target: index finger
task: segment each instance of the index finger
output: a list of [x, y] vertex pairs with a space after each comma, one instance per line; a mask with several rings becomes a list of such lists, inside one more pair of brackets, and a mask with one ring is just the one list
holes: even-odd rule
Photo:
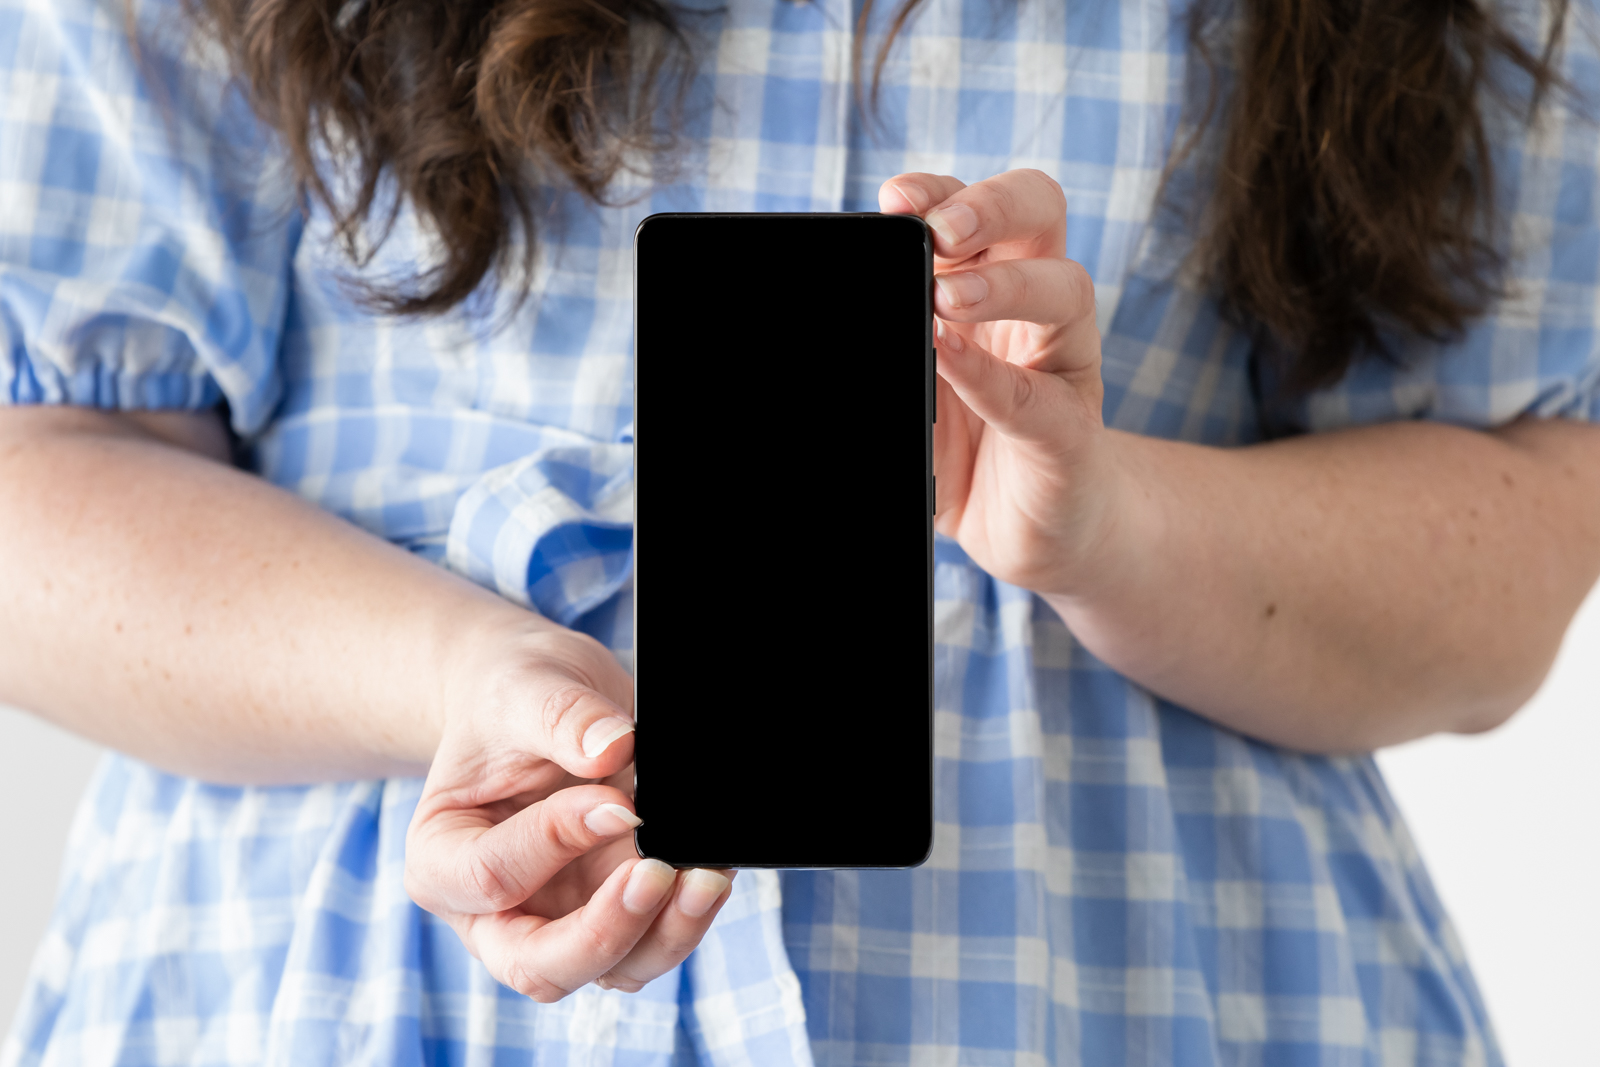
[[1060, 186], [1049, 176], [1038, 170], [1015, 170], [957, 190], [932, 207], [924, 217], [935, 236], [935, 253], [943, 259], [962, 261], [994, 246], [1023, 243], [1028, 257], [1059, 256], [1065, 255], [1066, 201]]
[[891, 214], [922, 214], [967, 186], [955, 177], [917, 172], [907, 172], [885, 181], [879, 191], [880, 211]]
[[482, 914], [503, 911], [523, 903], [572, 861], [640, 825], [625, 795], [607, 786], [589, 785], [564, 789], [490, 826], [481, 812], [452, 810], [440, 796], [425, 796], [407, 838], [405, 881], [411, 898], [428, 911]]
[[554, 920], [510, 910], [486, 915], [451, 915], [451, 922], [466, 945], [501, 983], [541, 1003], [555, 1002], [601, 976], [625, 958], [655, 920], [676, 883], [677, 872], [657, 859], [642, 859], [621, 864], [581, 908]]

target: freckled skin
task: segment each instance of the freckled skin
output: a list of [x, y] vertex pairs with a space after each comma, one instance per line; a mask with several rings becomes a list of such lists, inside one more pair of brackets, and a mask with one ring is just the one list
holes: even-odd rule
[[[1224, 726], [1274, 744], [1321, 753], [1360, 750], [1441, 730], [1474, 730], [1500, 723], [1542, 679], [1572, 613], [1600, 570], [1600, 428], [1529, 420], [1488, 432], [1411, 421], [1222, 450], [1122, 434], [1104, 427], [1092, 284], [1065, 256], [1066, 206], [1060, 188], [1039, 172], [1018, 172], [969, 187], [949, 177], [904, 174], [884, 188], [884, 211], [932, 213], [957, 200], [979, 227], [938, 251], [939, 271], [984, 274], [989, 294], [958, 307], [936, 296], [938, 319], [963, 340], [939, 349], [936, 522], [989, 572], [1039, 593], [1094, 655], [1143, 686]], [[628, 805], [632, 736], [590, 758], [580, 743], [588, 724], [632, 715], [632, 683], [608, 651], [233, 467], [219, 416], [6, 408], [0, 420], [0, 698], [162, 768], [222, 783], [294, 783], [429, 774], [407, 846], [407, 887], [501, 977], [520, 937], [549, 933], [579, 984], [602, 977], [622, 989], [668, 970], [698, 941], [712, 912], [661, 928], [625, 907], [623, 886], [639, 863], [625, 837], [585, 835], [583, 801]], [[575, 914], [630, 930], [625, 957], [596, 959]], [[523, 863], [500, 888], [475, 879], [474, 858]], [[560, 833], [525, 834], [529, 822], [549, 817]], [[1470, 506], [1473, 543], [1454, 530]], [[559, 995], [545, 978], [527, 985], [541, 997]], [[715, 636], [708, 636], [708, 678], [716, 677]], [[821, 501], [813, 522], [839, 522]]]
[[[1356, 751], [1443, 730], [1477, 730], [1504, 720], [1537, 686], [1578, 603], [1600, 569], [1600, 430], [1573, 422], [1525, 420], [1488, 433], [1424, 422], [1372, 426], [1232, 449], [1208, 448], [1117, 433], [1100, 422], [1099, 337], [1085, 275], [1064, 256], [1065, 211], [1059, 188], [1038, 172], [1017, 171], [968, 186], [946, 176], [907, 173], [890, 180], [879, 194], [882, 211], [922, 214], [935, 236], [935, 305], [939, 376], [935, 450], [939, 531], [957, 539], [972, 558], [997, 577], [1039, 592], [1097, 657], [1160, 695], [1238, 731], [1282, 745], [1316, 751]], [[1589, 491], [1554, 490], [1573, 471], [1585, 471]], [[1268, 592], [1292, 591], [1297, 612], [1281, 613]], [[1492, 577], [1509, 573], [1533, 575], [1512, 590]]]

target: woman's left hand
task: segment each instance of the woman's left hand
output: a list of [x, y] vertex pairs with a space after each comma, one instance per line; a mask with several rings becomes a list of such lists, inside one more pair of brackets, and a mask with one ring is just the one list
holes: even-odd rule
[[921, 214], [935, 235], [935, 308], [938, 352], [937, 415], [934, 443], [937, 480], [936, 530], [953, 538], [989, 573], [1038, 592], [1070, 593], [1081, 580], [1088, 556], [1113, 525], [1116, 478], [1101, 415], [1100, 341], [1095, 322], [1093, 286], [1085, 269], [1065, 257], [1066, 205], [1060, 185], [1040, 171], [1017, 170], [968, 186], [953, 177], [914, 173], [897, 176], [883, 185], [878, 196], [883, 212]]
[[1014, 171], [968, 186], [951, 177], [905, 173], [879, 190], [884, 212], [921, 214], [935, 233], [938, 420], [935, 430], [936, 526], [996, 578], [1040, 593], [1090, 654], [1155, 693], [1260, 741], [1316, 752], [1362, 751], [1444, 730], [1481, 730], [1503, 721], [1537, 688], [1600, 559], [1600, 428], [1560, 419], [1523, 419], [1486, 433], [1419, 419], [1222, 449], [1109, 430], [1102, 424], [1101, 352], [1090, 279], [1065, 256], [1066, 204], [1057, 183], [1037, 171]]

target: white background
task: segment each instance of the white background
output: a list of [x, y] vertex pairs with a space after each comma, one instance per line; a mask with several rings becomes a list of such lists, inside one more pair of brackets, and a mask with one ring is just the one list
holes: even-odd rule
[[[1432, 738], [1383, 753], [1380, 759], [1465, 943], [1496, 1023], [1510, 1067], [1600, 1066], [1600, 828], [1600, 600], [1592, 594], [1569, 634], [1555, 669], [1541, 692], [1509, 725], [1487, 736]], [[47, 917], [68, 821], [95, 759], [96, 749], [18, 712], [0, 708], [0, 1019], [8, 1020], [18, 1000], [29, 957]]]

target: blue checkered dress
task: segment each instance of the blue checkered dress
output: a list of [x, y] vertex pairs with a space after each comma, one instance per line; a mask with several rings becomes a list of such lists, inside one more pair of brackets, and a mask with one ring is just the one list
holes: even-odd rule
[[[1597, 130], [1556, 108], [1534, 132], [1494, 120], [1518, 289], [1497, 313], [1450, 348], [1410, 346], [1404, 365], [1364, 364], [1336, 388], [1287, 405], [1181, 262], [1205, 153], [1173, 178], [1173, 211], [1150, 207], [1186, 99], [1198, 89], [1173, 0], [927, 0], [886, 64], [876, 129], [852, 111], [853, 12], [848, 0], [702, 0], [687, 24], [700, 51], [678, 170], [644, 160], [601, 209], [555, 186], [538, 190], [543, 226], [532, 296], [497, 333], [483, 304], [423, 322], [375, 318], [349, 301], [324, 216], [298, 212], [279, 153], [223, 82], [214, 51], [189, 39], [172, 0], [140, 3], [141, 55], [134, 60], [117, 0], [0, 0], [0, 398], [125, 409], [206, 407], [224, 399], [260, 475], [538, 611], [599, 636], [630, 662], [631, 233], [654, 210], [874, 210], [879, 182], [906, 169], [951, 173], [970, 181], [1026, 165], [1056, 176], [1070, 201], [1068, 252], [1095, 277], [1111, 426], [1216, 445], [1409, 417], [1489, 427], [1526, 412], [1589, 418], [1596, 404]], [[443, 925], [408, 902], [401, 883], [404, 832], [421, 784], [411, 779], [269, 789], [214, 788], [113, 755], [100, 768], [74, 826], [62, 895], [0, 1065], [760, 1065], [1489, 1065], [1501, 1062], [1478, 992], [1416, 851], [1371, 759], [1299, 756], [1248, 740], [1157, 698], [1097, 662], [1032, 594], [992, 579], [947, 540], [937, 546], [937, 834], [931, 860], [916, 871], [747, 873], [701, 949], [635, 997], [591, 988], [544, 1007], [497, 987]], [[370, 271], [380, 276], [435, 254], [405, 215]], [[1566, 69], [1582, 87], [1600, 86], [1591, 37], [1569, 32]]]

